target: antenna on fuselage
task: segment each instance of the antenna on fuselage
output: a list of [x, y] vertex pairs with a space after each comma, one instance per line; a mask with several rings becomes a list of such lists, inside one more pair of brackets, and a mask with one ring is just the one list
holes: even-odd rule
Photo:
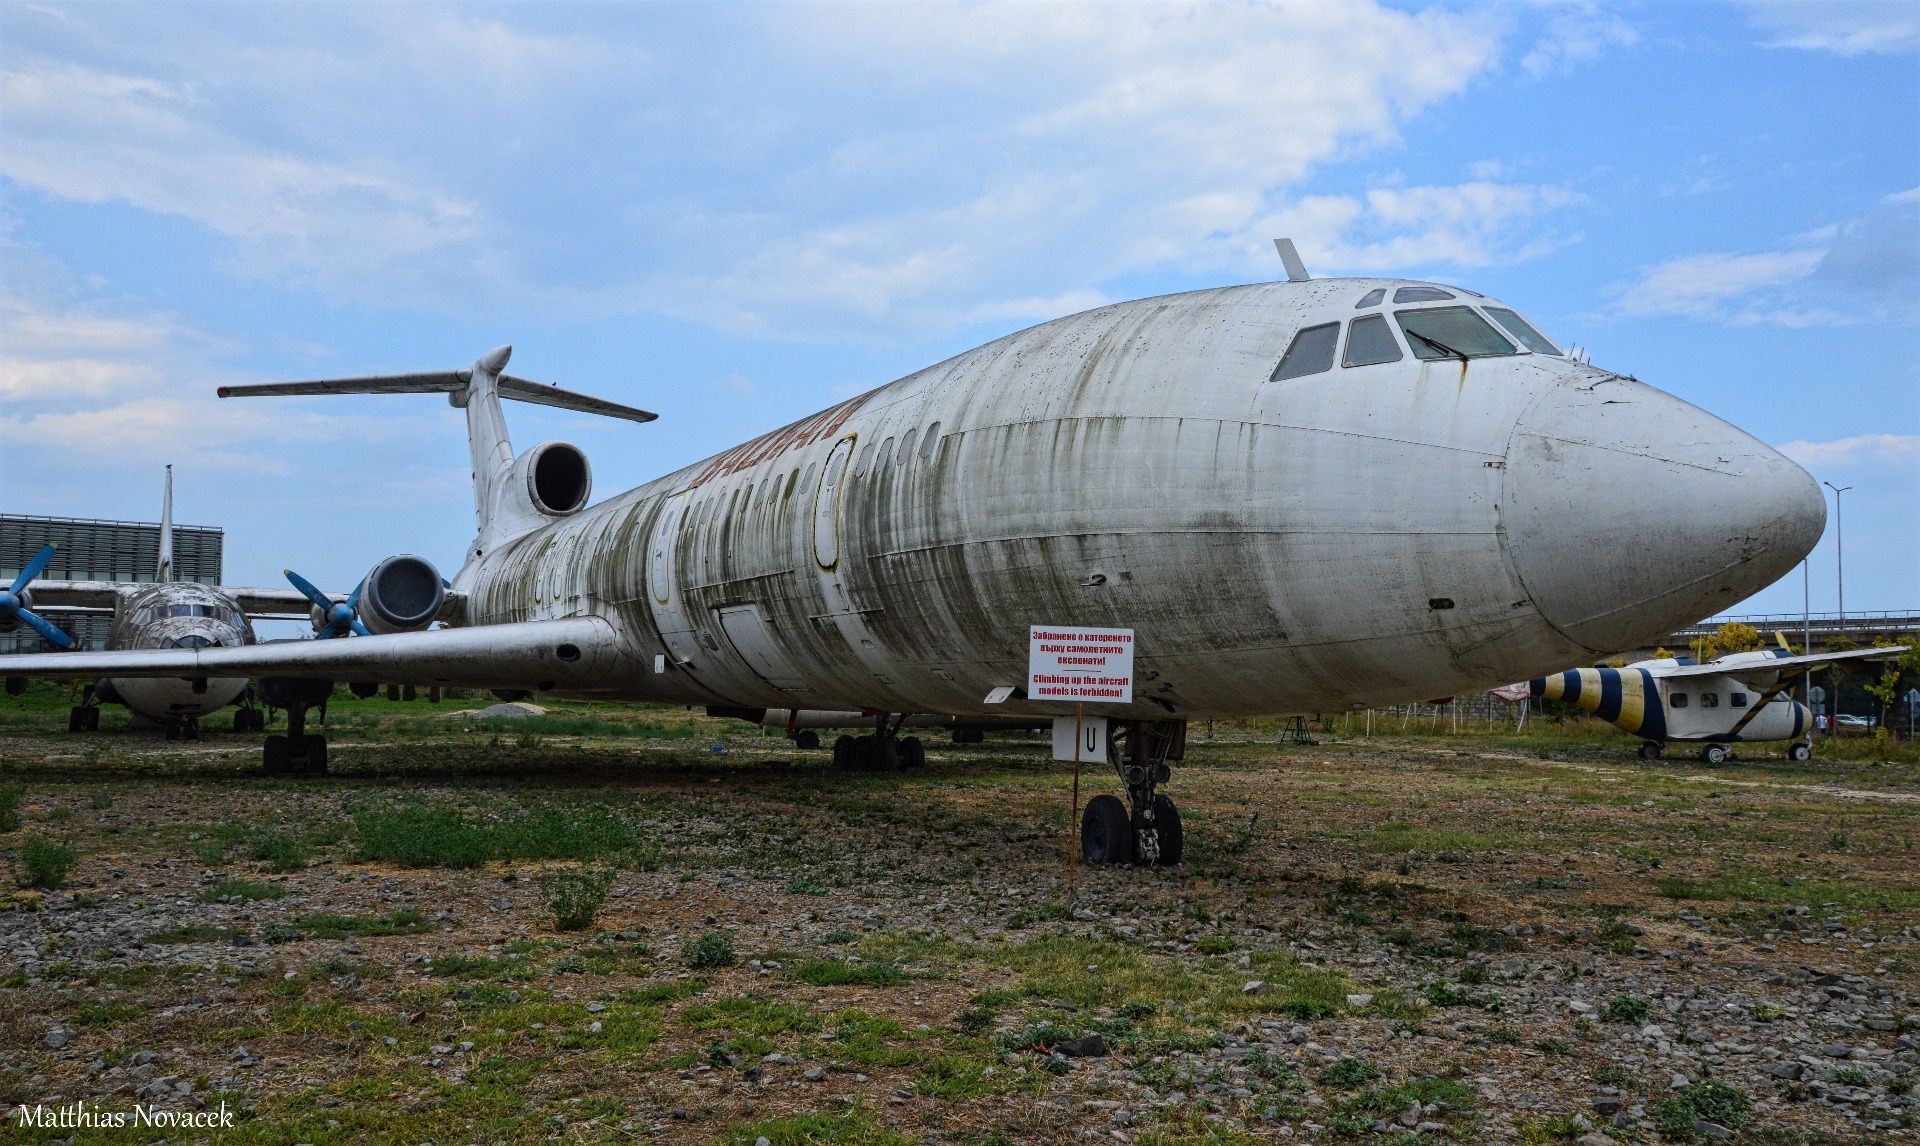
[[1292, 282], [1309, 282], [1310, 276], [1291, 238], [1275, 238], [1274, 244], [1287, 272], [1288, 280]]
[[159, 531], [158, 550], [155, 578], [156, 583], [170, 583], [173, 579], [172, 510], [173, 496], [172, 468], [170, 464], [165, 467], [165, 475], [162, 512]]

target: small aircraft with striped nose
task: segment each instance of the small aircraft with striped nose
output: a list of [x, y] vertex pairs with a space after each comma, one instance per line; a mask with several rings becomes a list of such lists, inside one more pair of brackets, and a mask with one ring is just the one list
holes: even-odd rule
[[1777, 648], [1729, 653], [1701, 664], [1690, 657], [1653, 658], [1620, 667], [1577, 668], [1532, 680], [1525, 687], [1529, 697], [1569, 702], [1644, 740], [1639, 751], [1644, 759], [1658, 759], [1669, 742], [1700, 743], [1702, 759], [1716, 766], [1729, 758], [1731, 743], [1796, 741], [1788, 752], [1793, 760], [1804, 761], [1812, 754], [1806, 737], [1814, 722], [1810, 708], [1786, 694], [1809, 673], [1822, 667], [1853, 671], [1872, 661], [1901, 655], [1909, 646], [1858, 649], [1809, 655], [1793, 655], [1782, 635], [1776, 634]]

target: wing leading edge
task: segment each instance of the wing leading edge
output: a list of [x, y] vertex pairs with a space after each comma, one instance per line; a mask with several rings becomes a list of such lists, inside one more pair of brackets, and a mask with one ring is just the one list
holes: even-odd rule
[[1756, 675], [1828, 665], [1843, 666], [1900, 655], [1908, 651], [1909, 646], [1863, 648], [1818, 654], [1792, 656], [1730, 664], [1718, 661], [1654, 671], [1664, 680], [1698, 676], [1729, 676]]
[[284, 641], [237, 647], [0, 655], [0, 676], [51, 679], [79, 679], [139, 677], [289, 677], [458, 687], [588, 691], [609, 687], [636, 674], [637, 667], [624, 653], [614, 626], [601, 617], [577, 617], [321, 641]]

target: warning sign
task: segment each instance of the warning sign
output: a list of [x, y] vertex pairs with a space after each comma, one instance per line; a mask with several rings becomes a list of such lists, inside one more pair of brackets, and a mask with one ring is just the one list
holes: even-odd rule
[[1132, 703], [1134, 633], [1130, 628], [1085, 628], [1035, 625], [1030, 628], [1029, 675], [1026, 689], [1029, 699], [1095, 703]]

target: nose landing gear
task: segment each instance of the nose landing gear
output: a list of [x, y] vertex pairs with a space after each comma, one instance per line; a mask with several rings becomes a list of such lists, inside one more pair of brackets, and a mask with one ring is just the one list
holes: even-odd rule
[[84, 686], [81, 699], [81, 704], [70, 709], [68, 732], [73, 733], [98, 731], [100, 714], [99, 701], [96, 684], [90, 683]]
[[1184, 759], [1186, 721], [1115, 721], [1110, 725], [1109, 757], [1125, 787], [1130, 812], [1116, 796], [1100, 795], [1089, 801], [1081, 822], [1081, 855], [1091, 864], [1136, 863], [1145, 866], [1171, 866], [1181, 863], [1184, 853], [1184, 835], [1179, 813], [1173, 801], [1157, 789], [1171, 777], [1170, 763]]
[[263, 772], [270, 776], [308, 777], [328, 774], [327, 743], [324, 735], [305, 733], [306, 711], [318, 705], [324, 718], [326, 700], [332, 693], [332, 681], [307, 678], [268, 678], [260, 682], [261, 695], [267, 704], [287, 709], [287, 734], [266, 737], [263, 748]]
[[917, 769], [925, 766], [925, 745], [916, 737], [899, 738], [897, 734], [907, 715], [903, 713], [896, 717], [883, 713], [876, 716], [876, 730], [873, 735], [856, 737], [845, 735], [838, 737], [833, 746], [833, 766], [840, 770], [885, 771]]

